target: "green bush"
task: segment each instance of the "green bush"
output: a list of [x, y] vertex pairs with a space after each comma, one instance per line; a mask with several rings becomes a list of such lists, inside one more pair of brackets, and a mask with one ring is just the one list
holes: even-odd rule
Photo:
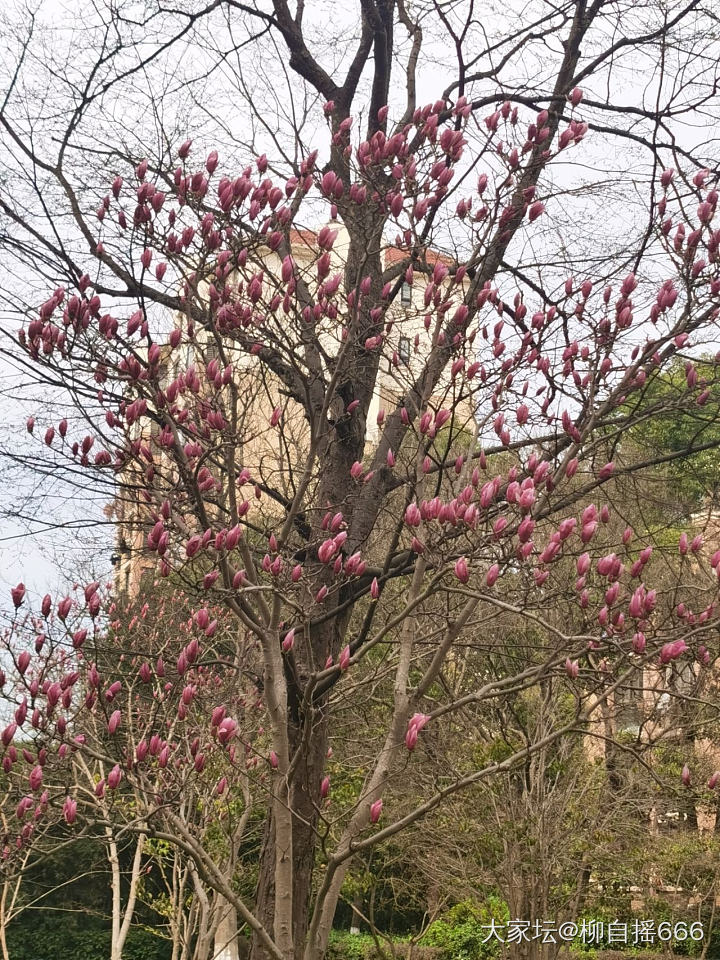
[[329, 939], [328, 960], [370, 960], [375, 957], [375, 944], [372, 937], [368, 934], [351, 934], [346, 931], [332, 931]]
[[468, 899], [456, 905], [431, 924], [422, 939], [423, 944], [439, 948], [439, 960], [488, 960], [499, 956], [501, 944], [496, 937], [488, 938], [490, 932], [488, 928], [493, 919], [498, 926], [506, 924], [509, 918], [509, 912], [506, 904], [498, 898], [490, 896], [486, 901], [479, 903]]
[[[9, 925], [6, 933], [9, 952], [12, 960], [105, 960], [110, 955], [111, 937], [107, 924], [101, 920], [85, 917], [79, 924], [57, 912], [52, 920], [49, 915], [39, 918], [28, 913]], [[171, 948], [170, 942], [143, 928], [130, 928], [123, 953], [123, 960], [170, 960]]]

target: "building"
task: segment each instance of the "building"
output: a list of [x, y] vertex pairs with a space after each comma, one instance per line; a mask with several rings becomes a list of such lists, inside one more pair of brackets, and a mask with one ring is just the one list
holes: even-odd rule
[[[259, 485], [276, 489], [283, 496], [292, 497], [290, 458], [302, 464], [310, 443], [309, 427], [302, 406], [287, 395], [280, 380], [245, 349], [213, 328], [196, 332], [194, 345], [185, 339], [183, 349], [162, 349], [159, 364], [160, 379], [169, 389], [190, 365], [195, 366], [201, 389], [211, 395], [224, 371], [230, 370], [235, 404], [240, 404], [243, 427], [242, 444], [236, 444], [235, 455], [238, 468], [246, 468]], [[422, 368], [428, 350], [422, 346], [433, 333], [425, 316], [429, 273], [436, 290], [444, 285], [455, 261], [439, 251], [428, 249], [423, 254], [423, 269], [395, 279], [402, 284], [398, 295], [384, 316], [383, 353], [366, 424], [367, 454], [371, 453], [379, 435], [378, 416], [383, 409], [392, 410]], [[118, 525], [114, 558], [116, 592], [132, 597], [136, 594], [143, 574], [156, 566], [157, 557], [148, 553], [146, 541], [149, 525], [140, 494], [144, 481], [133, 466], [122, 474], [123, 485], [108, 512]], [[321, 282], [336, 282], [342, 277], [350, 239], [342, 224], [330, 223], [318, 231], [291, 230], [290, 247], [295, 274], [303, 279], [312, 297], [317, 294]], [[279, 293], [273, 294], [273, 283], [279, 292], [285, 286], [283, 257], [265, 245], [256, 261], [258, 271], [249, 283], [246, 270], [244, 289], [238, 291], [238, 300], [252, 313], [251, 283], [256, 281], [263, 290], [259, 311], [270, 311], [280, 324], [284, 309]], [[451, 394], [451, 380], [446, 376], [430, 401], [433, 406], [453, 404], [469, 427], [474, 425], [474, 408], [468, 400], [459, 406]], [[324, 319], [319, 328], [319, 340], [329, 358], [342, 348], [342, 324]], [[131, 432], [131, 443], [157, 443], [161, 426], [145, 419], [142, 429], [137, 422]], [[407, 261], [407, 252], [389, 245], [383, 251], [386, 270]], [[267, 428], [278, 408], [282, 417], [282, 433]], [[218, 293], [210, 281], [204, 282], [202, 296], [210, 301]], [[185, 330], [187, 319], [181, 315], [175, 318], [176, 331]], [[230, 273], [222, 282], [237, 285], [239, 280]], [[322, 281], [319, 277], [318, 262], [322, 259]], [[231, 388], [226, 376], [221, 389]], [[268, 509], [255, 504], [253, 510]]]

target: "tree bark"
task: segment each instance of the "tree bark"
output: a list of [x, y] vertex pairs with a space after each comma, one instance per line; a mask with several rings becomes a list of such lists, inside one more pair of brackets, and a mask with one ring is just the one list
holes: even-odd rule
[[218, 917], [214, 933], [213, 960], [239, 960], [237, 929], [238, 925], [237, 918], [237, 913], [234, 907], [218, 894], [218, 900], [216, 907]]

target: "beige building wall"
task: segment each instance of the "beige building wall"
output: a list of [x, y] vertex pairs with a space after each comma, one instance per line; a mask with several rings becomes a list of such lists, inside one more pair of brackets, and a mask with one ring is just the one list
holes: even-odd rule
[[[246, 466], [255, 481], [276, 488], [290, 499], [294, 489], [287, 483], [289, 471], [304, 465], [310, 442], [309, 426], [300, 404], [283, 394], [281, 381], [262, 367], [258, 360], [226, 339], [221, 342], [226, 364], [232, 365], [239, 400], [242, 440], [234, 454], [238, 470]], [[381, 407], [391, 411], [422, 368], [432, 332], [425, 331], [423, 297], [428, 277], [418, 271], [387, 312], [385, 341], [374, 394], [368, 415], [366, 456], [370, 456], [379, 437], [377, 417]], [[126, 487], [108, 510], [117, 522], [115, 562], [115, 589], [134, 597], [144, 574], [155, 570], [157, 558], [146, 551], [147, 524], [146, 511], [131, 487], [140, 485], [128, 470], [121, 476]], [[203, 380], [208, 350], [218, 350], [209, 331], [196, 332], [203, 345], [202, 356], [188, 343], [167, 354], [166, 384], [170, 383], [192, 362]], [[316, 232], [306, 230], [291, 232], [291, 253], [312, 294], [317, 288], [316, 262], [319, 251]], [[350, 238], [342, 224], [332, 223], [326, 226], [338, 232], [331, 251], [329, 277], [343, 272]], [[341, 348], [341, 322], [323, 318], [319, 331], [322, 345], [331, 357]], [[267, 248], [263, 264], [267, 290], [282, 273], [282, 257]], [[242, 493], [251, 500], [251, 518], [262, 524], [264, 510], [280, 509], [265, 497], [256, 501], [249, 488]], [[446, 393], [450, 385], [449, 375], [444, 377], [430, 402], [434, 407], [449, 406], [455, 401]], [[438, 261], [452, 267], [451, 259], [435, 251], [426, 251], [425, 258], [430, 269]], [[474, 409], [469, 402], [459, 407], [464, 423], [474, 422]], [[385, 252], [386, 267], [406, 255], [390, 246]], [[282, 432], [270, 427], [274, 408], [282, 407]], [[182, 328], [187, 318], [178, 314], [176, 324]], [[397, 353], [397, 365], [387, 358]], [[418, 351], [415, 346], [416, 335], [421, 345]]]

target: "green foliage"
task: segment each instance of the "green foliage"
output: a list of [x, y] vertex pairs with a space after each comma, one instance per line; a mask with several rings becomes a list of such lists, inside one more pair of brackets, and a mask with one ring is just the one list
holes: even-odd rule
[[649, 381], [639, 401], [634, 397], [627, 402], [624, 413], [635, 412], [645, 417], [628, 431], [624, 443], [630, 442], [644, 459], [673, 454], [680, 454], [710, 445], [709, 449], [687, 454], [655, 469], [654, 480], [666, 479], [669, 483], [669, 492], [684, 513], [689, 514], [698, 509], [707, 498], [717, 501], [720, 494], [720, 392], [715, 381], [716, 375], [714, 362], [696, 361], [695, 365], [700, 379], [706, 382], [712, 393], [703, 407], [694, 402], [699, 389], [688, 391], [684, 363], [678, 361], [667, 370]]
[[483, 903], [467, 900], [458, 903], [430, 925], [422, 940], [423, 944], [440, 948], [439, 960], [486, 960], [499, 956], [501, 944], [495, 936], [488, 939], [490, 931], [488, 927], [493, 919], [498, 926], [506, 924], [509, 918], [509, 911], [505, 902], [496, 897], [491, 896]]
[[331, 931], [327, 956], [328, 960], [375, 960], [377, 956], [375, 941], [370, 934], [351, 934], [346, 931]]
[[[402, 938], [393, 938], [389, 942], [385, 939], [380, 939], [377, 944], [370, 933], [352, 934], [347, 931], [333, 930], [330, 935], [327, 956], [327, 960], [389, 960], [408, 956], [409, 940]], [[440, 960], [441, 955], [436, 948], [428, 946], [419, 946], [415, 944], [412, 949], [412, 960]]]
[[[86, 916], [78, 917], [48, 912], [39, 916], [30, 911], [15, 922], [10, 924], [6, 933], [9, 953], [13, 960], [100, 960], [110, 955], [111, 937], [107, 922]], [[123, 953], [123, 960], [169, 960], [171, 953], [171, 943], [147, 929], [135, 927], [130, 929]]]

